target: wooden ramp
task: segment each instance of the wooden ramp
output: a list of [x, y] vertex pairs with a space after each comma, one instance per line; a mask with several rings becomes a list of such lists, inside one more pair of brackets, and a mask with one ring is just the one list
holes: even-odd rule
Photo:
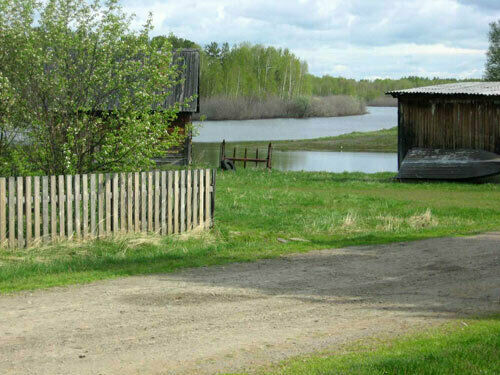
[[500, 173], [500, 155], [490, 152], [482, 150], [464, 149], [453, 150], [445, 149], [433, 149], [413, 148], [408, 153], [401, 164], [397, 178], [403, 179], [428, 179], [453, 180], [470, 179], [494, 175]]

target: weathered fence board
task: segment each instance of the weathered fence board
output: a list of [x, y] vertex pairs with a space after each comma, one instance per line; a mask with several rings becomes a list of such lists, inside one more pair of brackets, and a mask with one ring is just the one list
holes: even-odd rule
[[180, 226], [179, 230], [180, 232], [184, 232], [186, 228], [185, 224], [186, 214], [185, 216], [186, 210], [186, 189], [185, 185], [186, 181], [186, 175], [184, 170], [183, 169], [180, 173]]
[[126, 174], [121, 172], [120, 177], [120, 216], [119, 214], [120, 222], [120, 231], [124, 233], [126, 232], [127, 228], [126, 224], [127, 222], [126, 217], [127, 219], [126, 208], [126, 196], [127, 192], [126, 187]]
[[104, 178], [103, 174], [99, 174], [97, 180], [98, 189], [97, 187], [98, 194], [97, 196], [98, 214], [98, 218], [97, 222], [98, 230], [97, 236], [101, 237], [104, 233], [104, 182]]
[[42, 179], [42, 216], [43, 240], [44, 242], [48, 241], [50, 236], [49, 225], [49, 180], [48, 176], [43, 176]]
[[111, 231], [111, 175], [106, 173], [105, 178], [105, 232], [103, 232], [103, 236], [106, 233], [110, 233]]
[[[133, 181], [132, 177], [133, 177], [131, 173], [127, 174], [127, 231], [132, 233], [133, 229], [133, 190], [132, 181]], [[123, 215], [121, 220], [125, 221], [125, 219]]]
[[89, 208], [89, 204], [88, 181], [88, 177], [86, 174], [82, 175], [82, 191], [83, 189], [82, 196], [82, 226], [83, 238], [87, 238], [89, 234], [88, 232]]
[[193, 223], [193, 227], [195, 228], [199, 225], [198, 218], [198, 170], [194, 170], [193, 173]]
[[191, 230], [192, 228], [192, 171], [188, 169], [187, 174], [187, 178], [186, 183], [187, 187], [186, 198], [186, 230]]
[[211, 199], [210, 194], [211, 194], [210, 190], [211, 182], [210, 183], [211, 177], [210, 170], [206, 168], [205, 173], [205, 216], [204, 214], [205, 220], [205, 225], [207, 228], [211, 226], [210, 217], [210, 209]]
[[97, 235], [96, 216], [96, 203], [97, 199], [96, 174], [95, 176], [94, 174], [90, 176], [90, 234], [93, 238]]
[[15, 227], [15, 222], [16, 218], [15, 209], [16, 194], [15, 185], [15, 177], [9, 177], [9, 202], [8, 206], [9, 210], [9, 245], [14, 248], [16, 240]]
[[167, 208], [167, 174], [164, 170], [161, 173], [161, 196], [160, 207], [161, 213], [160, 217], [161, 225], [161, 234], [166, 235], [167, 233], [167, 212], [166, 214]]
[[174, 195], [173, 184], [173, 173], [172, 171], [168, 171], [167, 182], [167, 234], [172, 234], [174, 229], [173, 228], [173, 199]]
[[179, 183], [179, 171], [175, 171], [174, 174], [174, 193], [173, 197], [174, 201], [174, 233], [179, 233], [180, 224], [179, 207], [180, 194]]
[[23, 199], [24, 201], [23, 190], [23, 177], [17, 177], [17, 238], [19, 248], [24, 246], [24, 224], [23, 222], [24, 216], [23, 207], [24, 209]]
[[50, 179], [50, 183], [51, 189], [50, 194], [50, 208], [51, 228], [51, 237], [54, 241], [57, 237], [57, 191], [56, 176], [51, 176]]
[[215, 189], [215, 170], [158, 171], [137, 173], [98, 174], [22, 177], [0, 177], [0, 247], [28, 247], [52, 240], [67, 239], [82, 239], [115, 235], [126, 232], [142, 231], [166, 234], [183, 233], [199, 226], [208, 227], [213, 224], [213, 205]]
[[[6, 193], [6, 179], [2, 177], [1, 179], [0, 177], [0, 223], [6, 223], [6, 198], [7, 200]], [[5, 246], [6, 236], [6, 225], [0, 225], [0, 246]]]
[[72, 193], [72, 177], [74, 176], [68, 175], [66, 177], [66, 198], [67, 220], [67, 235], [70, 240], [73, 236], [73, 209], [72, 204], [73, 200]]
[[158, 233], [160, 232], [160, 173], [161, 172], [157, 171], [154, 174], [154, 231]]
[[199, 225], [203, 224], [205, 220], [204, 215], [204, 197], [205, 199], [204, 190], [204, 170], [200, 170], [199, 173], [199, 206], [198, 204], [199, 212]]
[[25, 178], [26, 187], [25, 185], [25, 210], [26, 226], [25, 231], [26, 229], [26, 246], [30, 246], [32, 243], [32, 207], [31, 180], [29, 176]]
[[153, 231], [153, 176], [152, 172], [148, 172], [147, 175], [148, 175], [147, 188], [148, 192], [147, 193], [147, 209], [148, 231], [151, 232]]
[[112, 188], [112, 208], [113, 206], [112, 221], [113, 225], [112, 230], [114, 234], [118, 234], [119, 230], [118, 226], [119, 220], [118, 212], [119, 208], [119, 177], [118, 173], [113, 175]]
[[40, 201], [41, 197], [40, 192], [40, 177], [36, 176], [35, 178], [34, 176], [34, 243], [37, 244], [40, 242]]
[[81, 176], [77, 175], [76, 175], [74, 179], [74, 201], [75, 205], [74, 210], [75, 234], [75, 238], [80, 238], [81, 234], [81, 224], [80, 220], [81, 206], [80, 180]]
[[65, 199], [64, 182], [64, 176], [59, 174], [58, 178], [59, 198], [59, 235], [61, 238], [65, 237], [65, 221], [66, 223], [65, 216], [65, 204], [64, 197]]

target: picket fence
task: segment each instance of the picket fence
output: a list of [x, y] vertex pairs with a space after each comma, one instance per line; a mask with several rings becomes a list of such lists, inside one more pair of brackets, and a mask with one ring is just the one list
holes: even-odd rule
[[86, 239], [135, 232], [153, 232], [165, 235], [189, 231], [197, 227], [209, 227], [213, 224], [215, 196], [215, 180], [216, 174], [214, 169], [194, 169], [196, 170], [158, 171], [128, 173], [14, 177], [0, 177], [0, 247], [28, 247], [51, 241], [78, 239]]

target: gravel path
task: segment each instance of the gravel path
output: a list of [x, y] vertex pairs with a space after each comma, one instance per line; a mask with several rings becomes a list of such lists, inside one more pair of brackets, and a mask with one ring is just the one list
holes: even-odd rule
[[0, 374], [210, 374], [227, 371], [240, 371], [293, 356], [327, 348], [367, 336], [403, 333], [408, 330], [439, 323], [447, 319], [500, 311], [500, 233], [490, 233], [472, 237], [434, 239], [415, 242], [319, 251], [250, 263], [187, 270], [173, 274], [126, 278], [96, 283], [0, 297]]

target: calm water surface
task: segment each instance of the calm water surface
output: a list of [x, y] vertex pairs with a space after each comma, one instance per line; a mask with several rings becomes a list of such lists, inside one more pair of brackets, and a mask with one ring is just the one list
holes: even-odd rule
[[[272, 157], [272, 169], [296, 171], [323, 171], [340, 173], [345, 171], [352, 172], [376, 173], [377, 172], [397, 172], [397, 153], [355, 152], [338, 152], [316, 151], [278, 151], [274, 150]], [[219, 149], [216, 147], [211, 147], [201, 144], [195, 144], [193, 148], [193, 152], [195, 160], [202, 160], [209, 163], [213, 166], [218, 166], [219, 160]], [[259, 157], [265, 157], [267, 149], [259, 149]], [[244, 167], [239, 161], [236, 165], [237, 169]], [[248, 163], [248, 167], [254, 167], [255, 163]], [[249, 156], [254, 156], [254, 149], [249, 154]]]
[[224, 139], [228, 141], [280, 140], [301, 139], [307, 139], [338, 135], [358, 131], [372, 131], [394, 127], [397, 123], [397, 107], [367, 107], [368, 113], [364, 115], [323, 118], [293, 119], [278, 119], [227, 121], [205, 121], [199, 130], [199, 134], [193, 138], [193, 142], [220, 142]]
[[[305, 139], [339, 135], [357, 131], [371, 131], [394, 127], [397, 123], [397, 108], [391, 107], [368, 107], [369, 113], [365, 115], [327, 118], [253, 120], [235, 121], [206, 121], [200, 130], [198, 136], [194, 137], [193, 154], [195, 160], [207, 162], [214, 166], [218, 166], [219, 158], [219, 147], [198, 142], [220, 142], [224, 139], [228, 141]], [[367, 173], [386, 172], [397, 172], [397, 153], [303, 151], [273, 151], [273, 168], [280, 170], [306, 171], [351, 172], [357, 171]], [[265, 157], [268, 149], [260, 149], [259, 153], [260, 157]], [[249, 150], [249, 157], [254, 155], [255, 150]], [[237, 168], [242, 168], [242, 163], [237, 163]], [[233, 152], [229, 149], [228, 154]]]

